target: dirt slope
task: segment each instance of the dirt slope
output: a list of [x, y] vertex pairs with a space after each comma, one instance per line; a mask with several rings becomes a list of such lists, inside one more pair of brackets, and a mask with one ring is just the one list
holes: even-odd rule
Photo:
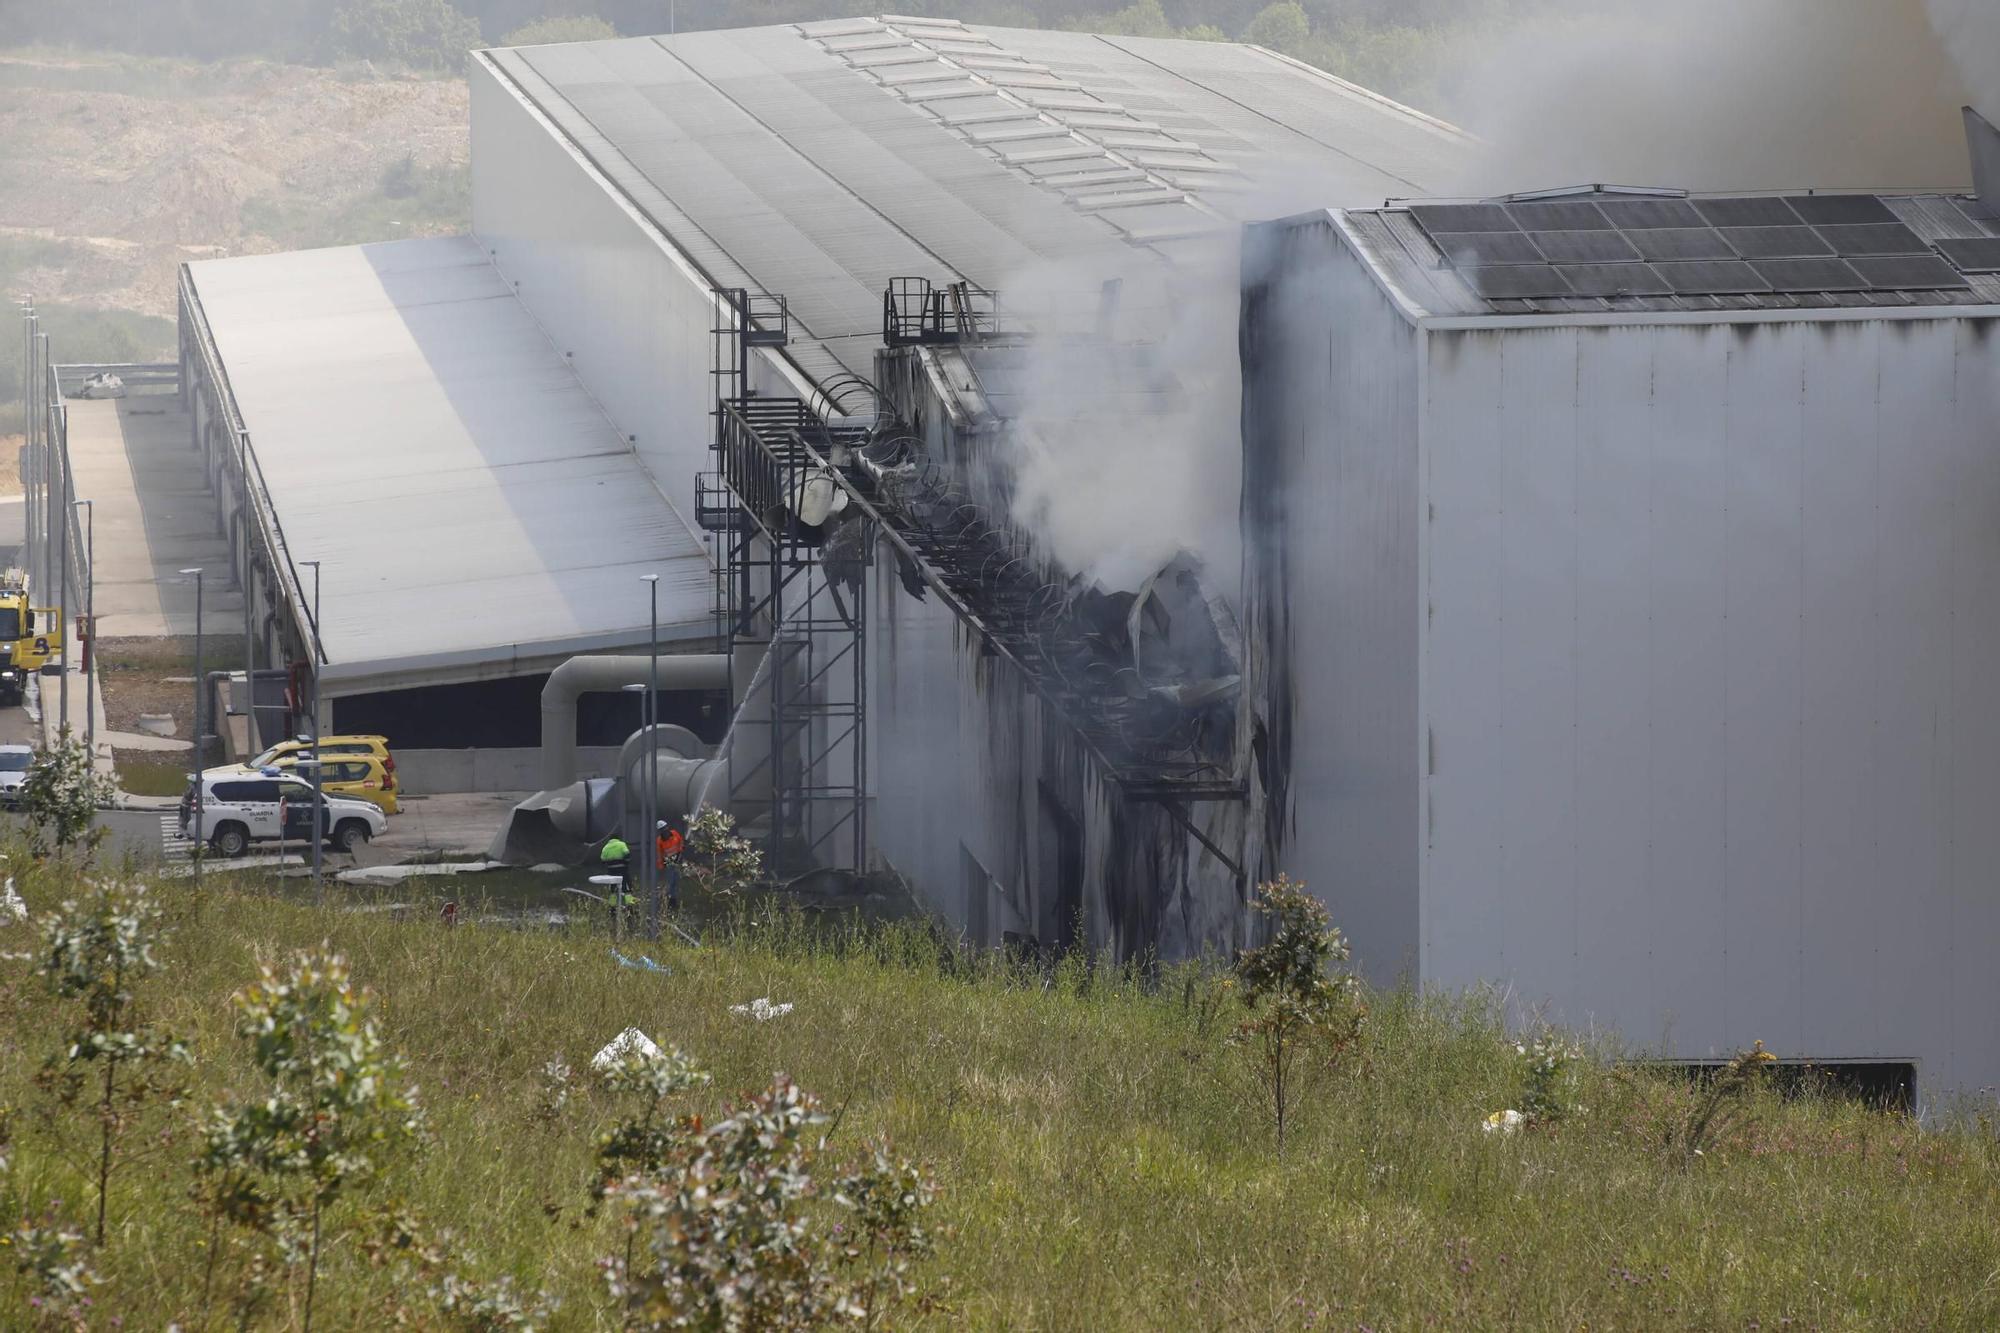
[[[383, 77], [366, 66], [338, 71], [256, 62], [204, 65], [63, 52], [0, 50], [0, 243], [16, 257], [0, 284], [45, 300], [171, 316], [176, 265], [188, 259], [463, 229], [463, 171], [469, 155], [467, 90], [463, 81]], [[421, 183], [448, 182], [445, 189], [383, 191], [386, 174], [408, 156]]]

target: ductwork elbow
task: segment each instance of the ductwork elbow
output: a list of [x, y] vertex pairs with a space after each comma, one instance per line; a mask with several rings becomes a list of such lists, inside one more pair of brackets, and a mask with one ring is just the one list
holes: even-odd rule
[[[652, 678], [654, 658], [642, 655], [574, 657], [553, 670], [541, 694], [542, 786], [545, 791], [565, 787], [577, 778], [576, 745], [577, 700], [585, 693], [617, 691], [631, 685], [645, 685]], [[662, 656], [656, 660], [659, 690], [727, 690], [730, 682], [730, 657], [725, 654], [678, 655]]]

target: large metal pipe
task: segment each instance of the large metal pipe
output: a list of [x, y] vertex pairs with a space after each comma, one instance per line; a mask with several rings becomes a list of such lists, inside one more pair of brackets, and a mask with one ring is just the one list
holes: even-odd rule
[[672, 724], [660, 724], [633, 734], [622, 746], [614, 773], [622, 779], [627, 829], [643, 829], [643, 820], [634, 819], [646, 779], [645, 763], [649, 749], [653, 755], [657, 785], [657, 818], [671, 822], [687, 818], [702, 802], [726, 809], [732, 799], [760, 804], [770, 800], [771, 764], [748, 762], [744, 784], [739, 790], [732, 776], [733, 754], [704, 758], [705, 747], [693, 733]]
[[[547, 792], [566, 786], [576, 780], [576, 720], [578, 699], [585, 693], [615, 691], [634, 684], [647, 684], [653, 659], [644, 655], [574, 657], [557, 667], [541, 691], [542, 788]], [[659, 687], [664, 690], [727, 690], [730, 679], [730, 657], [724, 654], [662, 656], [659, 660]]]

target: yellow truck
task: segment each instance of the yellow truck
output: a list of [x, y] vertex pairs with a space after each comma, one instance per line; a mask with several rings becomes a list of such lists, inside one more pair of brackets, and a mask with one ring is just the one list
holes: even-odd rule
[[18, 568], [0, 571], [0, 706], [18, 705], [22, 700], [28, 677], [61, 660], [63, 649], [63, 619], [56, 609], [32, 606], [27, 574]]

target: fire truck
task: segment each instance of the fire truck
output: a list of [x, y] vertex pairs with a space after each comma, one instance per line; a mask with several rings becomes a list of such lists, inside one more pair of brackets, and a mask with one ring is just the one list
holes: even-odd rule
[[0, 571], [0, 707], [21, 704], [29, 675], [41, 672], [61, 660], [63, 649], [63, 619], [57, 609], [33, 606], [26, 571], [16, 568]]

